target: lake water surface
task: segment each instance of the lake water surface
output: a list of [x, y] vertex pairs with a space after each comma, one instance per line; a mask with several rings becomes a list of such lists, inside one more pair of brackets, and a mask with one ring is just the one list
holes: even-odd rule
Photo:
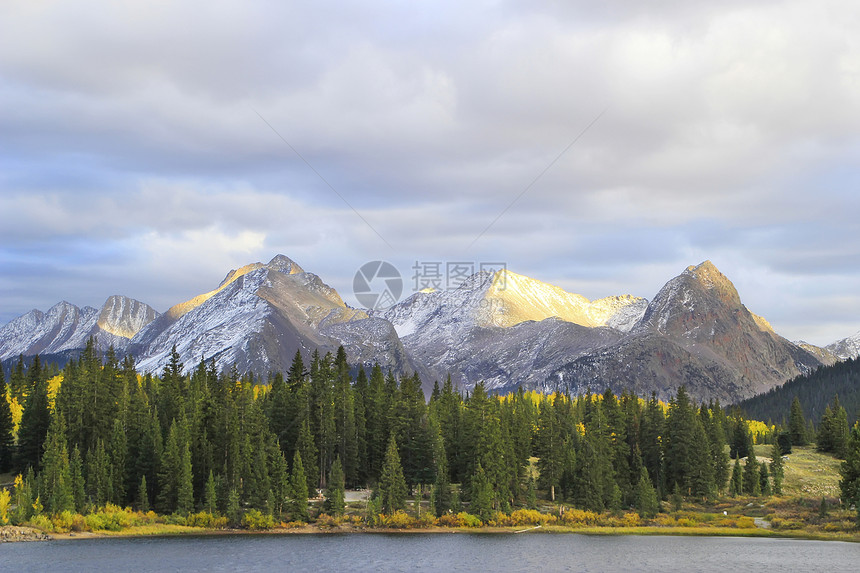
[[406, 572], [497, 571], [527, 572], [582, 571], [722, 571], [767, 572], [860, 571], [860, 543], [750, 538], [649, 536], [592, 536], [573, 534], [404, 534], [262, 535], [225, 535], [217, 536], [68, 540], [0, 545], [0, 571], [32, 572], [46, 571], [66, 573], [100, 571], [158, 572], [219, 571], [400, 571]]

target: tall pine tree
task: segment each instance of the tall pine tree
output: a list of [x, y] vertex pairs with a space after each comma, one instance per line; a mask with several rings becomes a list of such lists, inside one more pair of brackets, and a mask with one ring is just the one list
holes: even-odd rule
[[399, 510], [404, 510], [406, 506], [407, 487], [402, 468], [396, 440], [393, 434], [390, 438], [385, 457], [379, 482], [379, 494], [381, 501], [381, 509], [383, 513], [392, 514]]

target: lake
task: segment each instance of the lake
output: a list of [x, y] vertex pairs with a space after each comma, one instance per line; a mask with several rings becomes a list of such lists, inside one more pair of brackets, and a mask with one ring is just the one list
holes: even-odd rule
[[262, 535], [224, 535], [216, 536], [69, 540], [0, 544], [0, 571], [32, 572], [46, 571], [66, 573], [100, 571], [155, 572], [224, 571], [397, 571], [410, 572], [433, 571], [509, 571], [513, 572], [596, 571], [727, 571], [762, 572], [857, 571], [860, 567], [860, 544], [803, 540], [715, 537], [633, 536], [593, 536], [574, 534], [400, 534]]

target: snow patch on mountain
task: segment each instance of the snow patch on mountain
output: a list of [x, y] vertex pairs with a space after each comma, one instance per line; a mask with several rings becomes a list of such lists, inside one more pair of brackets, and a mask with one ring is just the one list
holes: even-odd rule
[[236, 356], [243, 348], [242, 344], [248, 332], [260, 331], [263, 320], [271, 311], [269, 304], [257, 295], [257, 291], [266, 279], [266, 270], [258, 270], [246, 273], [231, 282], [204, 303], [187, 312], [157, 336], [148, 345], [144, 355], [139, 360], [137, 366], [140, 371], [157, 372], [167, 364], [174, 345], [187, 370], [191, 369], [202, 359], [214, 359], [219, 369], [227, 367], [236, 361]]
[[839, 358], [843, 360], [850, 358], [855, 358], [860, 357], [860, 331], [858, 333], [835, 342], [825, 347], [825, 348]]
[[113, 295], [107, 299], [98, 316], [97, 324], [100, 329], [110, 334], [120, 337], [130, 339], [137, 334], [140, 330], [159, 316], [158, 312], [148, 305], [125, 296]]
[[9, 322], [0, 329], [0, 360], [21, 354], [29, 355], [61, 352], [65, 350], [83, 347], [94, 328], [100, 311], [92, 307], [81, 308], [64, 301], [50, 308], [47, 313], [34, 310]]

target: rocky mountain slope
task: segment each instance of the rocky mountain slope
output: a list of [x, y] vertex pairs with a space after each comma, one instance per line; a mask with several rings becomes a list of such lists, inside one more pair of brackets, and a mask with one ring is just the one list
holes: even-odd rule
[[639, 322], [615, 345], [572, 360], [556, 371], [539, 387], [545, 390], [556, 388], [579, 393], [589, 386], [597, 390], [608, 385], [617, 391], [627, 388], [642, 395], [653, 391], [663, 399], [673, 394], [681, 383], [686, 384], [692, 395], [699, 399], [718, 399], [725, 403], [758, 394], [823, 364], [819, 357], [777, 335], [765, 320], [751, 313], [742, 303], [734, 286], [709, 260], [697, 266], [692, 266], [666, 284], [651, 302]]
[[100, 348], [105, 349], [112, 345], [121, 352], [128, 346], [132, 337], [148, 324], [158, 317], [158, 313], [148, 305], [127, 297], [115, 295], [108, 298], [100, 310], [92, 307], [81, 308], [64, 301], [53, 306], [45, 313], [38, 310], [33, 310], [0, 327], [0, 361], [19, 355], [49, 354], [82, 348], [92, 335], [97, 339]]
[[576, 392], [607, 387], [667, 398], [685, 383], [694, 397], [732, 402], [767, 390], [793, 377], [860, 349], [860, 334], [826, 350], [802, 343], [794, 344], [777, 335], [765, 319], [747, 310], [731, 282], [709, 261], [690, 267], [664, 285], [651, 302], [628, 294], [592, 300], [508, 270], [476, 273], [455, 290], [417, 293], [386, 310], [368, 313], [348, 306], [333, 288], [282, 254], [265, 263], [254, 263], [231, 271], [215, 289], [173, 306], [161, 315], [143, 303], [119, 296], [110, 297], [100, 310], [61, 302], [44, 313], [34, 310], [0, 327], [0, 360], [19, 355], [67, 353], [83, 347], [89, 337], [95, 335], [102, 349], [110, 345], [135, 357], [140, 371], [160, 372], [175, 345], [188, 371], [203, 359], [214, 360], [219, 370], [235, 365], [240, 372], [252, 371], [262, 376], [273, 370], [286, 370], [298, 348], [308, 357], [315, 350], [325, 353], [343, 345], [352, 364], [372, 365], [377, 362], [399, 374], [418, 372], [427, 389], [450, 373], [461, 389], [467, 391], [480, 381], [501, 393], [521, 387]]
[[315, 350], [325, 353], [343, 345], [352, 363], [370, 365], [376, 362], [399, 373], [418, 371], [426, 377], [427, 373], [421, 366], [412, 362], [390, 323], [347, 306], [336, 291], [324, 283], [317, 275], [307, 272], [287, 257], [278, 255], [267, 264], [255, 263], [230, 272], [218, 288], [173, 307], [137, 334], [129, 350], [138, 357], [139, 370], [159, 372], [167, 362], [174, 344], [187, 370], [193, 368], [201, 359], [214, 360], [219, 370], [235, 365], [240, 372], [253, 371], [263, 376], [270, 371], [286, 371], [299, 348], [307, 358]]
[[855, 358], [860, 357], [860, 332], [846, 338], [835, 342], [825, 347], [827, 350], [836, 356], [841, 359]]
[[647, 307], [647, 300], [627, 295], [592, 301], [554, 286], [505, 270], [493, 273], [485, 272], [475, 274], [454, 290], [418, 293], [378, 314], [393, 324], [408, 351], [440, 380], [449, 373], [463, 390], [469, 390], [482, 379], [488, 388], [500, 391], [512, 390], [521, 385], [538, 385], [554, 370], [573, 358], [616, 343], [637, 321]]

